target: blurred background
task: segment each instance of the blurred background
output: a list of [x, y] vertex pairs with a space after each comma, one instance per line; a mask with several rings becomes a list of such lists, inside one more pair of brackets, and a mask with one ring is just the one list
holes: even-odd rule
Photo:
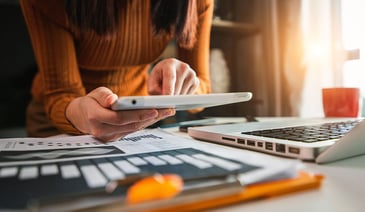
[[[211, 57], [210, 66], [212, 74], [212, 92], [252, 91], [254, 95], [253, 100], [249, 102], [206, 109], [202, 112], [197, 114], [178, 114], [177, 121], [210, 116], [286, 116], [323, 117], [321, 90], [324, 87], [360, 87], [363, 101], [365, 94], [365, 57], [361, 56], [365, 48], [365, 27], [363, 23], [365, 19], [365, 2], [360, 0], [215, 0], [215, 8], [211, 36]], [[0, 38], [0, 109], [1, 113], [0, 124], [0, 137], [19, 137], [26, 136], [24, 131], [25, 119], [25, 109], [30, 97], [30, 89], [32, 78], [37, 69], [27, 31], [17, 0], [0, 0], [0, 25], [1, 29]], [[175, 55], [173, 42], [161, 57], [169, 57]]]

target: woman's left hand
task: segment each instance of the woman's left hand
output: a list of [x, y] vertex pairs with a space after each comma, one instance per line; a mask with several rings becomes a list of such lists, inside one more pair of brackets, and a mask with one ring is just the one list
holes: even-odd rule
[[192, 94], [198, 88], [199, 84], [199, 79], [196, 75], [195, 71], [187, 64], [179, 60], [173, 58], [169, 58], [161, 61], [154, 66], [150, 74], [148, 81], [148, 90], [149, 94], [154, 95], [179, 95]]

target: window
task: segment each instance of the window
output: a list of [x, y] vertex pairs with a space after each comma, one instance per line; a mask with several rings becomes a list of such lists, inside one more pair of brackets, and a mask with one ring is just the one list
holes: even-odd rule
[[344, 49], [347, 51], [346, 58], [349, 59], [344, 62], [342, 77], [343, 75], [343, 85], [349, 87], [360, 87], [362, 92], [362, 96], [364, 97], [365, 87], [365, 23], [362, 21], [365, 20], [365, 2], [357, 0], [342, 0], [341, 4], [342, 33]]
[[[301, 17], [303, 34], [304, 50], [304, 64], [306, 68], [302, 97], [302, 103], [299, 114], [301, 116], [323, 116], [321, 95], [320, 89], [324, 87], [359, 87], [361, 90], [361, 99], [365, 103], [365, 23], [362, 22], [365, 20], [365, 1], [355, 0], [306, 0], [301, 2]], [[362, 116], [365, 116], [365, 105], [363, 107]]]

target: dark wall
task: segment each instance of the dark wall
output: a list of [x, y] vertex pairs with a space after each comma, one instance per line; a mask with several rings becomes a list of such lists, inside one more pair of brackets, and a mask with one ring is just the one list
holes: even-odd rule
[[31, 45], [26, 27], [19, 5], [14, 0], [12, 4], [0, 0], [0, 26], [1, 30], [0, 35], [0, 107], [1, 116], [0, 121], [0, 128], [4, 128], [24, 126], [25, 122], [25, 108], [30, 99], [30, 87], [33, 76], [36, 71], [36, 66]]

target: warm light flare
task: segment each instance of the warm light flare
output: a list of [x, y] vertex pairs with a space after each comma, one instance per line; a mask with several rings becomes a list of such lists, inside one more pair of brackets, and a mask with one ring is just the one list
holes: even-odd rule
[[310, 41], [305, 45], [304, 52], [305, 56], [306, 54], [306, 60], [311, 62], [311, 63], [322, 60], [328, 57], [328, 55], [330, 52], [329, 46], [321, 42], [317, 42]]

